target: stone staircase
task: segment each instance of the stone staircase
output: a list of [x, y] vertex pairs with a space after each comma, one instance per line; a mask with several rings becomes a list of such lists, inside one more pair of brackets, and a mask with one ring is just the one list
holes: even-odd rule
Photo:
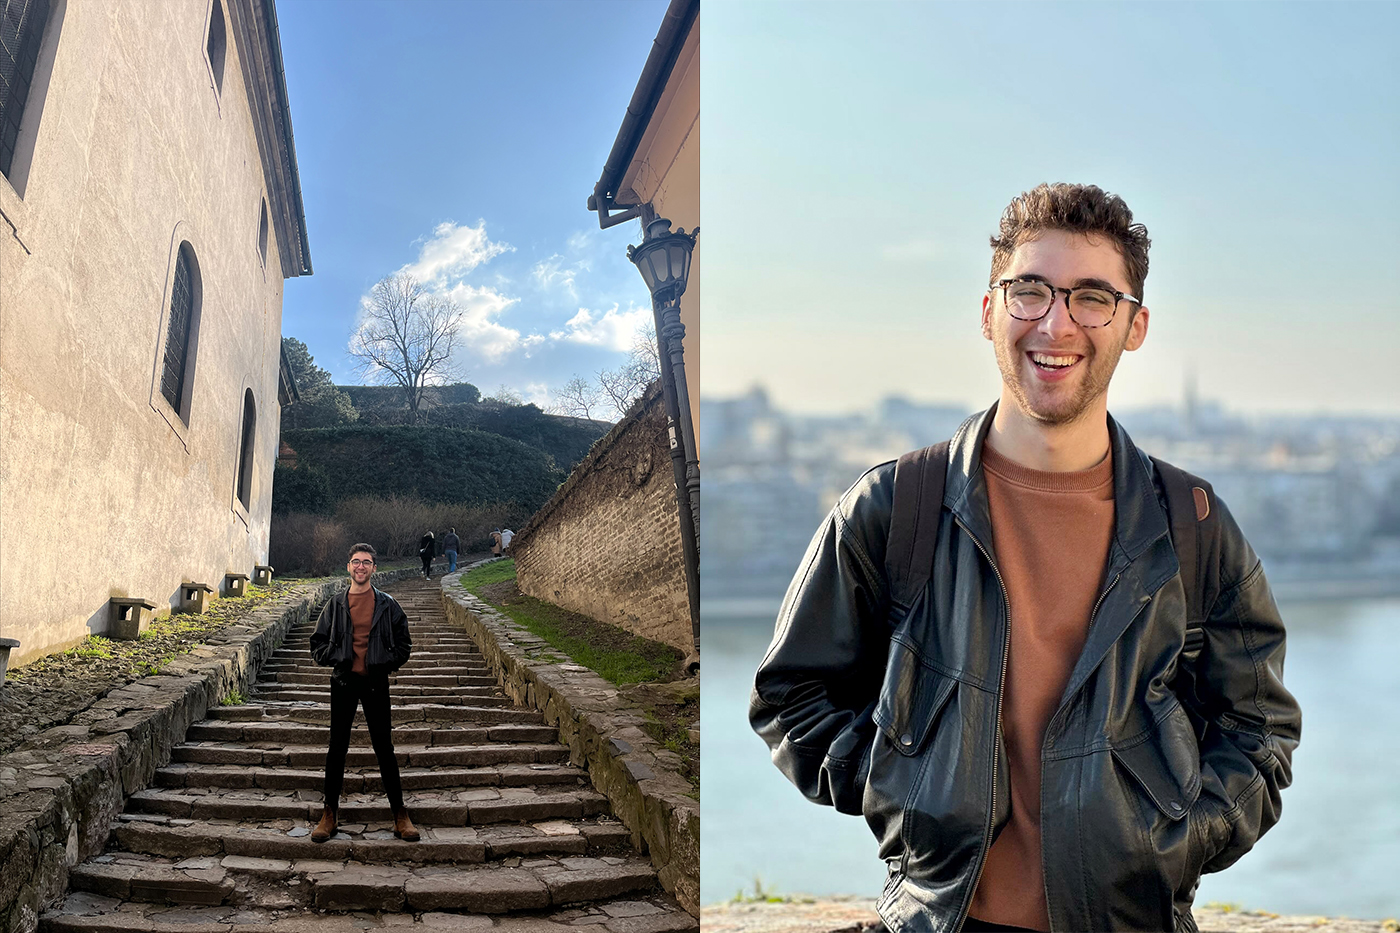
[[568, 760], [568, 750], [536, 711], [510, 707], [471, 639], [446, 625], [438, 585], [417, 578], [388, 586], [408, 615], [414, 655], [391, 681], [395, 744], [407, 806], [423, 837], [416, 844], [396, 839], [362, 713], [357, 713], [346, 769], [338, 833], [324, 844], [312, 843], [309, 834], [320, 814], [329, 721], [329, 672], [311, 662], [308, 642], [314, 623], [295, 628], [262, 671], [246, 705], [219, 707], [193, 726], [149, 787], [129, 797], [104, 853], [72, 869], [66, 902], [42, 916], [39, 930], [54, 933], [110, 931], [324, 933], [407, 927], [437, 931], [652, 933], [698, 930], [698, 922], [661, 891], [649, 860], [635, 853], [626, 827], [608, 815], [608, 802]]

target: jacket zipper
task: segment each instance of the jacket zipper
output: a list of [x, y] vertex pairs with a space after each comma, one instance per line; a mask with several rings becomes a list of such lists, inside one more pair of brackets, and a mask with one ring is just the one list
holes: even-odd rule
[[[1087, 630], [1091, 632], [1099, 609], [1107, 595], [1117, 583], [1122, 574], [1121, 569], [1110, 581], [1098, 597], [1092, 609]], [[1048, 912], [1050, 900], [1050, 893], [1048, 887], [1049, 874], [1044, 870], [1044, 841], [1042, 833], [1042, 886]], [[1041, 751], [1041, 787], [1043, 792], [1044, 782], [1043, 766], [1045, 747], [1043, 736]], [[1046, 735], [1048, 736], [1051, 728], [1058, 719], [1061, 709], [1057, 709], [1047, 726]], [[1054, 925], [1052, 920], [1051, 926], [1053, 930]]]
[[1003, 642], [1001, 677], [998, 684], [996, 707], [996, 725], [991, 774], [990, 808], [988, 812], [984, 843], [973, 884], [966, 895], [954, 933], [960, 933], [967, 920], [971, 900], [974, 895], [985, 867], [985, 863], [990, 847], [997, 797], [997, 774], [1000, 746], [1002, 742], [1002, 708], [1005, 681], [1008, 668], [1011, 618], [1009, 604], [1009, 596], [1002, 577], [992, 557], [976, 536], [960, 521], [955, 518], [955, 522], [970, 538], [987, 561], [998, 581], [1002, 596], [1006, 630]]

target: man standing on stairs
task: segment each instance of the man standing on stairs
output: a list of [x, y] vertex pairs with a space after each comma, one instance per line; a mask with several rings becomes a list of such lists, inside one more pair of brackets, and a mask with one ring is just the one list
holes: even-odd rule
[[384, 786], [394, 815], [394, 835], [409, 842], [421, 838], [404, 805], [399, 771], [392, 739], [389, 676], [408, 660], [412, 646], [406, 615], [393, 597], [373, 587], [370, 582], [375, 566], [375, 550], [370, 544], [353, 545], [347, 567], [351, 580], [350, 587], [330, 598], [320, 614], [316, 629], [310, 640], [310, 649], [316, 664], [332, 667], [330, 694], [330, 736], [326, 764], [323, 814], [311, 837], [314, 842], [325, 842], [336, 832], [338, 807], [351, 730], [357, 707], [362, 706]]

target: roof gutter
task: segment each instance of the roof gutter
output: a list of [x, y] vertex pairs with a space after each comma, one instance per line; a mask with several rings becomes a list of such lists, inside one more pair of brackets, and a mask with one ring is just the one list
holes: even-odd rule
[[[587, 202], [588, 210], [597, 212], [601, 229], [605, 229], [639, 216], [641, 205], [618, 203], [615, 199], [623, 177], [632, 161], [699, 11], [700, 0], [671, 0], [599, 180]], [[618, 208], [623, 209], [618, 213], [609, 213]]]
[[269, 43], [274, 59], [277, 89], [282, 115], [281, 127], [283, 143], [289, 166], [298, 221], [301, 275], [312, 275], [308, 236], [291, 122], [289, 102], [280, 39], [280, 34], [275, 7], [275, 0], [262, 0]]

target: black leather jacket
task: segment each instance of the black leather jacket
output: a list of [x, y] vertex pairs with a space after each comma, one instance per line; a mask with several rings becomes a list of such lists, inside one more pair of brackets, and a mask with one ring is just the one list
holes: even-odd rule
[[[370, 674], [388, 673], [399, 669], [410, 657], [412, 646], [406, 616], [394, 597], [376, 588], [370, 635], [366, 655], [366, 667]], [[312, 659], [318, 664], [348, 671], [354, 662], [352, 629], [347, 596], [349, 590], [341, 590], [327, 601], [318, 618], [317, 627], [310, 640]]]
[[[1162, 495], [1151, 462], [1109, 418], [1114, 468], [1115, 532], [1088, 637], [1042, 743], [1041, 825], [1044, 892], [1053, 931], [1194, 930], [1190, 907], [1200, 874], [1232, 865], [1277, 820], [1300, 730], [1300, 710], [1281, 682], [1285, 633], [1258, 559], [1221, 503], [1220, 590], [1206, 621], [1204, 646], [1192, 672], [1182, 663], [1187, 606]], [[844, 495], [814, 539], [788, 592], [751, 698], [750, 722], [771, 748], [774, 762], [811, 800], [866, 817], [891, 872], [877, 908], [891, 930], [949, 933], [962, 927], [990, 844], [1009, 817], [1009, 783], [998, 721], [1008, 640], [1008, 608], [995, 560], [980, 449], [993, 414], [990, 410], [968, 420], [953, 437], [933, 572], [928, 586], [906, 609], [889, 599], [884, 560], [894, 485], [894, 463], [874, 468]]]

